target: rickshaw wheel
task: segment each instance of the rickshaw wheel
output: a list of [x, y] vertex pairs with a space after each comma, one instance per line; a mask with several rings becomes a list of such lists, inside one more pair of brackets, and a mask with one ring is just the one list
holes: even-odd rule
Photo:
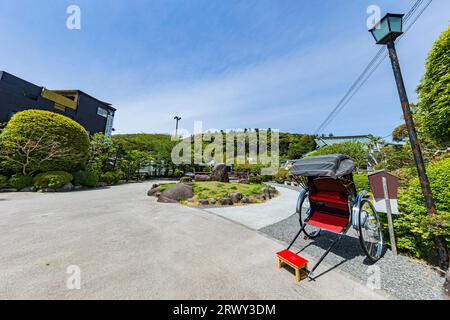
[[[303, 227], [307, 218], [308, 218], [311, 212], [311, 210], [309, 200], [309, 192], [302, 192], [299, 196], [297, 203], [297, 206], [296, 211], [299, 215], [300, 228], [301, 227]], [[320, 228], [308, 225], [309, 226], [306, 226], [304, 230], [304, 234], [308, 237], [312, 239], [317, 238], [320, 234], [321, 229]]]
[[372, 203], [369, 200], [365, 199], [361, 202], [359, 213], [359, 224], [359, 237], [361, 245], [366, 255], [370, 261], [374, 262], [378, 261], [381, 257], [383, 252], [383, 245], [382, 230], [377, 213]]

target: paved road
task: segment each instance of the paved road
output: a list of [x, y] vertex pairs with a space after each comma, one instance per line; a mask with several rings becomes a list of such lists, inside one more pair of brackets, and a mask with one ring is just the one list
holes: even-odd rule
[[[274, 253], [285, 246], [256, 231], [204, 211], [175, 204], [161, 204], [145, 195], [152, 183], [140, 183], [95, 190], [62, 194], [46, 194], [30, 193], [0, 194], [0, 299], [7, 299], [131, 299], [375, 299], [387, 298], [384, 293], [371, 290], [363, 284], [346, 274], [333, 270], [313, 282], [303, 281], [299, 284], [294, 281], [294, 276], [286, 270], [277, 271]], [[78, 265], [81, 270], [81, 290], [67, 290], [67, 266]]]
[[257, 230], [276, 223], [288, 218], [295, 213], [295, 206], [299, 193], [298, 191], [280, 187], [278, 186], [279, 196], [265, 203], [248, 205], [240, 207], [235, 207], [231, 206], [227, 207], [210, 208], [206, 209], [207, 211], [240, 223], [253, 229]]

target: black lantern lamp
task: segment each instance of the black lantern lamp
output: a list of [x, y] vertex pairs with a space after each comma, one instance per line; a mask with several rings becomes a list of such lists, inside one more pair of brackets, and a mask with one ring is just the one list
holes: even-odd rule
[[395, 14], [387, 13], [381, 20], [381, 21], [376, 24], [375, 27], [369, 30], [372, 34], [375, 39], [377, 44], [384, 45], [391, 41], [395, 41], [399, 36], [403, 34], [403, 18], [404, 14]]

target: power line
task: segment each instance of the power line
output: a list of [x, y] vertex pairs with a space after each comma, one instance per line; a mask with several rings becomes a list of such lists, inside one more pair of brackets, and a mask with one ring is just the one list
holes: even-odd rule
[[[383, 46], [376, 54], [369, 63], [344, 96], [329, 114], [325, 120], [321, 124], [315, 132], [316, 135], [327, 126], [350, 101], [373, 74], [382, 62], [386, 59], [387, 55], [385, 52], [386, 49]], [[417, 21], [424, 12], [429, 6], [433, 0], [428, 0], [428, 2], [413, 20], [411, 24], [406, 28], [404, 34], [400, 37], [399, 37], [398, 41], [408, 32]], [[417, 0], [409, 11], [405, 16], [403, 22], [407, 23], [414, 14], [416, 10], [420, 7], [424, 0]]]

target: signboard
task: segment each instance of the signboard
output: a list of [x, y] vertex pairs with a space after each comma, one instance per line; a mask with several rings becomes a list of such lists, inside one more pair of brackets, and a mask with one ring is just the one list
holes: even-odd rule
[[386, 179], [389, 201], [391, 209], [391, 214], [399, 214], [397, 198], [398, 192], [398, 178], [391, 174], [383, 170], [381, 170], [373, 173], [368, 176], [372, 191], [373, 196], [375, 200], [374, 206], [378, 212], [387, 213], [387, 200], [385, 197], [383, 186], [383, 178]]

